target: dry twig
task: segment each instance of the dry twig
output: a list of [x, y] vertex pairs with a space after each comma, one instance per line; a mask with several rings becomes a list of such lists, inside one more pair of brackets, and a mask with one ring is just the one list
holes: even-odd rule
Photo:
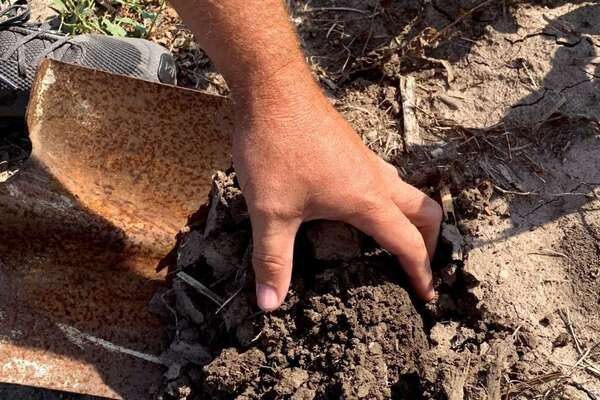
[[420, 134], [420, 130], [415, 111], [416, 107], [415, 82], [415, 78], [411, 76], [402, 76], [400, 79], [400, 91], [403, 116], [404, 134], [404, 138], [406, 146], [406, 151], [411, 152], [415, 151], [419, 147], [423, 145], [423, 141]]
[[234, 292], [228, 299], [224, 301], [220, 307], [215, 311], [215, 315], [217, 314], [229, 304], [243, 289], [245, 287], [242, 285], [239, 289]]
[[182, 271], [177, 273], [177, 277], [178, 277], [198, 291], [200, 293], [214, 302], [217, 306], [222, 307], [224, 302], [219, 296], [203, 284], [191, 276], [186, 273]]
[[308, 8], [303, 11], [308, 12], [322, 12], [327, 11], [346, 12], [350, 12], [357, 13], [370, 16], [371, 15], [368, 11], [355, 8], [345, 7], [317, 7], [313, 8]]
[[457, 19], [444, 27], [431, 38], [431, 43], [435, 42], [448, 32], [451, 28], [457, 25], [476, 11], [485, 7], [498, 0], [486, 0], [466, 12]]

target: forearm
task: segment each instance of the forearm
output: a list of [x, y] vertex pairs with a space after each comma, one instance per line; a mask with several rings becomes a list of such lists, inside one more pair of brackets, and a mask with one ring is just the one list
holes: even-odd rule
[[174, 6], [227, 81], [231, 89], [235, 100], [241, 102], [250, 97], [255, 98], [263, 96], [269, 97], [269, 92], [276, 92], [272, 97], [285, 102], [285, 96], [299, 95], [295, 87], [302, 86], [302, 92], [313, 93], [318, 90], [307, 68], [293, 28], [289, 22], [283, 2], [279, 0], [171, 0]]

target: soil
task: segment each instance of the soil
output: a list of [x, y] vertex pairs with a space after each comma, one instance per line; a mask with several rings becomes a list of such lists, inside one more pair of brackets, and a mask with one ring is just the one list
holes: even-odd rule
[[[364, 236], [345, 225], [325, 222], [306, 224], [299, 234], [292, 287], [283, 308], [271, 314], [260, 313], [254, 302], [249, 223], [233, 171], [217, 173], [211, 201], [180, 235], [172, 283], [153, 304], [170, 322], [167, 351], [162, 355], [169, 365], [159, 399], [254, 398], [545, 399], [600, 399], [600, 296], [600, 101], [600, 7], [597, 2], [553, 0], [495, 2], [463, 0], [417, 2], [405, 1], [312, 0], [288, 2], [290, 16], [299, 31], [308, 62], [326, 94], [372, 150], [397, 166], [404, 178], [439, 199], [441, 188], [451, 193], [455, 209], [445, 221], [440, 248], [434, 264], [437, 299], [427, 306], [414, 299], [394, 259]], [[227, 87], [189, 34], [176, 29], [177, 16], [173, 11], [156, 32], [157, 39], [169, 42], [168, 34], [184, 35], [189, 46], [179, 47], [181, 84], [226, 94]], [[400, 78], [410, 76], [416, 78], [416, 113], [422, 145], [406, 151]], [[210, 290], [200, 292], [178, 277], [183, 271]], [[192, 346], [194, 357], [179, 349]]]

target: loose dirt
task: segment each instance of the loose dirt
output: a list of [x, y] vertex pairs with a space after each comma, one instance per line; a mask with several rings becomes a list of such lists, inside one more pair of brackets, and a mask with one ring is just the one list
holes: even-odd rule
[[[335, 106], [347, 118], [368, 146], [398, 167], [402, 177], [439, 199], [440, 189], [450, 190], [456, 212], [446, 220], [434, 269], [438, 298], [427, 306], [414, 299], [396, 262], [367, 238], [345, 225], [321, 222], [305, 225], [299, 235], [292, 288], [282, 309], [265, 315], [256, 308], [250, 264], [251, 242], [248, 217], [232, 171], [217, 174], [209, 205], [201, 210], [180, 235], [177, 260], [172, 262], [172, 284], [153, 299], [154, 308], [168, 319], [171, 328], [163, 358], [169, 366], [159, 397], [165, 399], [234, 398], [282, 398], [305, 399], [347, 398], [466, 399], [600, 399], [600, 159], [600, 60], [600, 6], [594, 1], [392, 1], [288, 1], [291, 19], [298, 28], [310, 67]], [[189, 86], [228, 93], [220, 77], [187, 32], [179, 47], [182, 82]], [[407, 153], [403, 125], [401, 77], [415, 77], [416, 115], [422, 144]], [[169, 44], [169, 35], [182, 36], [174, 27], [177, 17], [173, 12], [156, 31], [157, 39]], [[190, 65], [195, 56], [205, 61]]]

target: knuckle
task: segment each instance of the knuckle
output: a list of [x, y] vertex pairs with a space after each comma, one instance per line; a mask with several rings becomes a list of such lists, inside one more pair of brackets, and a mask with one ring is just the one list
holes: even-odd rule
[[443, 216], [443, 211], [441, 206], [435, 201], [430, 198], [426, 198], [424, 205], [424, 212], [432, 223], [438, 223], [442, 220]]
[[391, 178], [395, 179], [399, 179], [399, 176], [398, 171], [395, 166], [386, 162], [384, 164], [384, 170], [387, 175]]
[[303, 205], [292, 199], [292, 200], [285, 201], [282, 196], [277, 197], [273, 196], [266, 196], [262, 197], [257, 197], [247, 201], [248, 208], [252, 219], [258, 218], [267, 220], [282, 221], [293, 219], [298, 217], [302, 214], [300, 210], [303, 208]]
[[277, 208], [272, 202], [265, 199], [255, 199], [251, 201], [248, 201], [248, 205], [251, 209], [253, 213], [258, 216], [268, 216], [274, 214]]
[[373, 196], [367, 196], [362, 197], [357, 206], [362, 211], [368, 213], [379, 212], [382, 208], [382, 202], [381, 198]]
[[253, 252], [252, 263], [256, 273], [261, 275], [268, 276], [274, 276], [278, 275], [290, 267], [292, 261], [285, 257], [261, 252], [256, 250]]
[[380, 215], [385, 206], [384, 205], [381, 196], [362, 195], [355, 203], [353, 218], [363, 218], [371, 219], [375, 217]]

